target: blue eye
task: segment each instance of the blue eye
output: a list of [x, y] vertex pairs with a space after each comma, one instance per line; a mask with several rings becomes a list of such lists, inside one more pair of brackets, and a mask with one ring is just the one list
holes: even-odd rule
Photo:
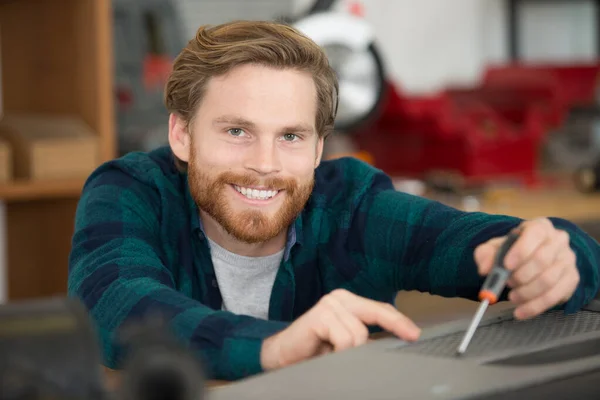
[[243, 130], [239, 128], [231, 128], [230, 130], [229, 128], [227, 132], [231, 134], [233, 136], [241, 136], [243, 134]]
[[284, 134], [283, 137], [285, 141], [293, 141], [299, 137], [295, 134], [287, 133], [289, 134]]

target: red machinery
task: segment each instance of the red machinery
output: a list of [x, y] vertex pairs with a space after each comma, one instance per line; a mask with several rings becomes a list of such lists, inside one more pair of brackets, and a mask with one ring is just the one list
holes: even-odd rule
[[405, 96], [393, 85], [388, 83], [387, 94], [379, 116], [366, 125], [353, 131], [353, 136], [361, 150], [367, 151], [373, 156], [375, 166], [392, 175], [421, 176], [436, 171], [454, 172], [469, 181], [484, 181], [490, 179], [507, 178], [535, 182], [538, 163], [538, 153], [547, 131], [558, 126], [565, 120], [571, 106], [595, 103], [596, 81], [600, 65], [562, 66], [545, 65], [529, 66], [513, 65], [488, 68], [480, 86], [469, 88], [450, 88], [430, 97], [417, 97]]

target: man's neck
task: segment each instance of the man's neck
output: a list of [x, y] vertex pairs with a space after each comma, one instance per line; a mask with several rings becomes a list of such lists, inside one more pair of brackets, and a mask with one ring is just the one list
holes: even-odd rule
[[203, 211], [200, 211], [200, 216], [204, 230], [205, 235], [211, 240], [223, 248], [237, 255], [251, 257], [261, 257], [274, 254], [282, 250], [285, 246], [287, 236], [287, 232], [283, 231], [275, 237], [265, 242], [251, 244], [240, 241], [233, 237], [227, 232], [223, 228], [217, 221]]

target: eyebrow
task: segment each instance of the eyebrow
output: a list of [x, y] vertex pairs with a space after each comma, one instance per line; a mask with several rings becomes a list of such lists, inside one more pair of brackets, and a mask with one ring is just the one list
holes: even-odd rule
[[[256, 130], [257, 125], [253, 122], [243, 117], [226, 115], [217, 118], [213, 120], [213, 125], [218, 125], [227, 124], [234, 125], [252, 130]], [[312, 126], [304, 124], [294, 124], [292, 125], [286, 126], [281, 129], [282, 132], [293, 133], [314, 133], [314, 129]]]
[[217, 118], [213, 120], [213, 125], [218, 125], [229, 124], [247, 128], [254, 129], [256, 128], [256, 124], [244, 118], [236, 116], [229, 116], [225, 115]]

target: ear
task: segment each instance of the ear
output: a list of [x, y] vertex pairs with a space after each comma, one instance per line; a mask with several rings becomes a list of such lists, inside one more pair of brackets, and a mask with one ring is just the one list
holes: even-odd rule
[[322, 136], [318, 138], [317, 146], [316, 147], [316, 152], [315, 167], [316, 169], [319, 165], [322, 158], [323, 151], [324, 145], [324, 139]]
[[170, 146], [175, 156], [185, 162], [189, 162], [191, 138], [186, 123], [182, 117], [173, 113], [169, 117], [169, 132], [168, 137]]

